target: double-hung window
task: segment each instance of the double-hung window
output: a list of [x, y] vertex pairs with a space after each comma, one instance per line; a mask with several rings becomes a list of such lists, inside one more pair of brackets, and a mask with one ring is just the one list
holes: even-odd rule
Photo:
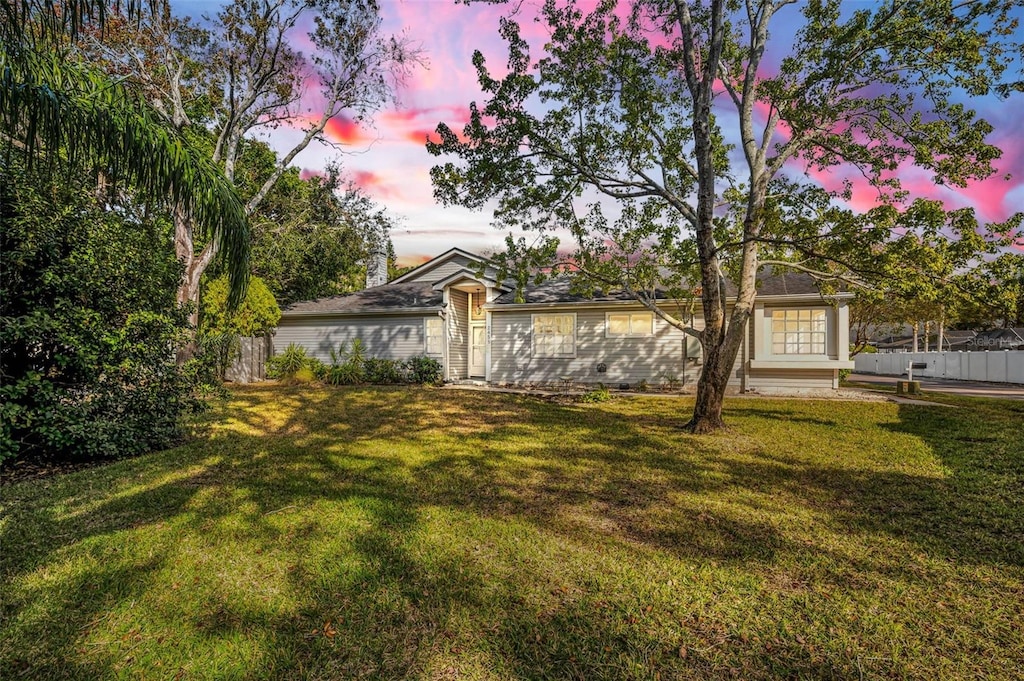
[[773, 355], [826, 355], [827, 318], [825, 309], [787, 309], [785, 310], [773, 310], [771, 318], [771, 339]]
[[439, 355], [443, 354], [443, 320], [439, 317], [425, 319], [424, 327], [425, 349], [425, 353], [429, 355]]
[[562, 357], [576, 357], [576, 313], [565, 313], [563, 314], [536, 314], [532, 316], [533, 336], [533, 357], [557, 358]]
[[615, 313], [608, 312], [606, 316], [606, 337], [612, 338], [617, 337], [641, 337], [653, 335], [653, 314], [649, 312]]

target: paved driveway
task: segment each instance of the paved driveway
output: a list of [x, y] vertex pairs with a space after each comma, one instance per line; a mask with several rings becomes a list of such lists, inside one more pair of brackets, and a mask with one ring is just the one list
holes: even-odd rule
[[[962, 381], [928, 378], [919, 378], [922, 390], [943, 393], [968, 396], [998, 398], [1017, 400], [1024, 400], [1024, 386], [1012, 384]], [[849, 381], [882, 385], [894, 385], [897, 380], [905, 380], [905, 377], [885, 376], [853, 373], [849, 377]]]

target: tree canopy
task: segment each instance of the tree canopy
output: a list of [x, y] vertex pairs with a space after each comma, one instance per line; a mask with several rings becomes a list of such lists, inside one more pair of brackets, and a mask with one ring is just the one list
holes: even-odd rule
[[[152, 0], [133, 17], [106, 21], [105, 31], [93, 33], [87, 47], [90, 57], [110, 72], [118, 73], [152, 100], [177, 131], [206, 139], [207, 160], [218, 166], [227, 180], [234, 183], [250, 134], [284, 125], [300, 128], [303, 135], [257, 178], [250, 167], [247, 181], [255, 185], [246, 193], [245, 214], [252, 217], [298, 155], [314, 142], [334, 145], [323, 133], [331, 119], [344, 115], [356, 120], [367, 118], [395, 97], [395, 88], [422, 61], [418, 50], [402, 36], [383, 33], [377, 0], [338, 3], [327, 0], [230, 0], [201, 23], [175, 13], [166, 0]], [[178, 293], [179, 302], [198, 304], [200, 280], [218, 251], [218, 242], [193, 231], [193, 221], [186, 211], [175, 214], [175, 248], [185, 267]], [[298, 51], [291, 42], [307, 26], [308, 51]], [[313, 92], [316, 105], [302, 98]]]
[[[494, 200], [497, 226], [538, 231], [537, 241], [510, 240], [505, 267], [566, 263], [581, 288], [622, 288], [667, 321], [702, 341], [704, 359], [691, 428], [704, 432], [720, 427], [722, 398], [754, 305], [757, 273], [765, 264], [807, 271], [833, 287], [839, 281], [862, 283], [882, 277], [901, 256], [892, 239], [936, 224], [934, 217], [919, 225], [927, 206], [900, 207], [907, 195], [900, 176], [911, 165], [929, 173], [934, 183], [960, 186], [991, 175], [1001, 151], [985, 139], [992, 127], [962, 102], [965, 96], [1005, 96], [1021, 88], [1010, 68], [1020, 56], [1014, 1], [963, 3], [893, 0], [852, 8], [836, 0], [795, 3], [788, 0], [725, 1], [639, 0], [627, 4], [604, 0], [595, 5], [549, 0], [539, 14], [550, 36], [536, 61], [513, 16], [501, 20], [500, 32], [510, 49], [505, 74], [496, 77], [479, 51], [472, 58], [486, 102], [471, 105], [471, 120], [458, 134], [441, 122], [438, 143], [427, 143], [431, 153], [458, 157], [432, 169], [436, 196], [445, 203], [480, 208]], [[811, 180], [807, 173], [827, 173], [840, 166], [855, 168], [868, 182], [881, 209], [859, 216], [836, 201], [851, 196], [851, 185], [831, 192]], [[658, 285], [700, 292], [703, 326], [696, 329], [661, 306], [653, 290]], [[788, 50], [770, 36], [786, 22], [801, 22]], [[568, 230], [576, 244], [570, 253], [558, 256], [557, 230]], [[1019, 220], [989, 228], [995, 236], [1016, 229]], [[735, 299], [725, 299], [726, 277], [738, 286]], [[765, 61], [769, 49], [782, 54], [776, 65]]]
[[[59, 4], [42, 0], [3, 3], [0, 13], [0, 143], [6, 154], [20, 153], [32, 162], [43, 160], [51, 166], [97, 173], [105, 184], [131, 186], [134, 197], [158, 205], [175, 205], [192, 218], [201, 234], [218, 246], [231, 276], [233, 301], [241, 298], [248, 273], [249, 234], [244, 208], [225, 175], [186, 138], [169, 125], [141, 94], [82, 59], [77, 47], [82, 28], [90, 22], [102, 24], [108, 17], [106, 1], [78, 0]], [[126, 3], [131, 11], [137, 12], [141, 3]]]

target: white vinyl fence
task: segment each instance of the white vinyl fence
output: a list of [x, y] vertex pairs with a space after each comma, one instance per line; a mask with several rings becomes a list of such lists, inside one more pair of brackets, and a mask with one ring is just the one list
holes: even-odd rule
[[908, 364], [913, 363], [927, 364], [926, 368], [913, 370], [913, 378], [932, 378], [1024, 384], [1024, 351], [953, 351], [937, 352], [860, 354], [854, 357], [855, 372], [897, 376], [907, 373]]

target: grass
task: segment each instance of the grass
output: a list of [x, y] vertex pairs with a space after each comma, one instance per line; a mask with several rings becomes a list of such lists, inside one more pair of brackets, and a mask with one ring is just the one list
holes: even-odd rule
[[692, 403], [684, 399], [645, 397], [563, 407], [518, 396], [442, 390], [246, 388], [215, 410], [202, 434], [186, 446], [68, 475], [0, 487], [0, 678], [519, 679], [1022, 678], [1024, 603], [1024, 403], [942, 398], [958, 409], [874, 403], [734, 399], [728, 403], [729, 433], [697, 437], [678, 430]]

